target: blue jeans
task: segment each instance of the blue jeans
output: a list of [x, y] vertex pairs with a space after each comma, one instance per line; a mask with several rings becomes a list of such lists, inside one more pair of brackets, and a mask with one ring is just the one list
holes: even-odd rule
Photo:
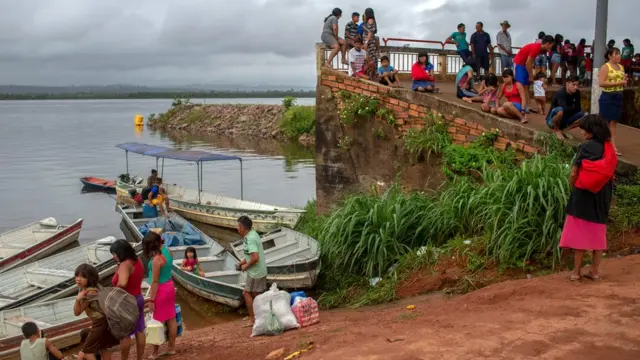
[[[568, 127], [580, 119], [585, 116], [585, 113], [580, 111], [571, 116], [566, 116], [565, 113], [560, 121], [559, 129], [562, 130]], [[550, 129], [554, 129], [553, 119], [560, 111], [564, 111], [562, 107], [556, 107], [550, 111], [546, 119], [546, 124]]]
[[458, 50], [457, 52], [458, 54], [462, 59], [465, 64], [470, 65], [468, 62], [469, 58], [471, 58], [472, 54], [470, 50], [466, 49], [464, 50]]
[[502, 69], [508, 68], [509, 69], [513, 69], [513, 60], [512, 56], [503, 54], [500, 54], [501, 64]]

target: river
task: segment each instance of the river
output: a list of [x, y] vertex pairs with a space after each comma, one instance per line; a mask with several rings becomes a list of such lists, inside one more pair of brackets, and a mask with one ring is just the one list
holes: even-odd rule
[[[114, 196], [101, 193], [83, 193], [79, 177], [94, 176], [113, 179], [126, 171], [125, 152], [114, 146], [120, 143], [135, 141], [184, 149], [192, 148], [242, 156], [244, 173], [244, 198], [273, 205], [303, 207], [307, 201], [315, 196], [315, 171], [312, 152], [294, 144], [285, 146], [277, 142], [260, 139], [236, 139], [177, 135], [151, 131], [146, 128], [139, 132], [134, 129], [133, 115], [165, 112], [170, 107], [171, 99], [157, 100], [80, 100], [48, 101], [0, 101], [0, 201], [0, 233], [48, 217], [54, 217], [61, 223], [69, 223], [80, 217], [85, 220], [80, 236], [81, 243], [108, 236], [123, 237], [119, 227], [120, 217], [116, 214]], [[212, 162], [204, 164], [204, 190], [240, 198], [240, 171], [238, 162]], [[196, 166], [192, 163], [165, 160], [164, 181], [197, 188]], [[129, 153], [129, 173], [146, 176], [155, 165], [155, 159]], [[193, 102], [220, 103], [253, 103], [278, 104], [282, 99], [200, 99]], [[300, 104], [313, 104], [315, 99], [299, 99]]]

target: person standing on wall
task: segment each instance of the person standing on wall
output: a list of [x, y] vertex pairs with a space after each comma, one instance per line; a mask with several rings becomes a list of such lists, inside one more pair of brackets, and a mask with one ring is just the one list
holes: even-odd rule
[[470, 41], [471, 48], [472, 54], [477, 63], [477, 76], [480, 76], [480, 68], [484, 69], [484, 73], [488, 74], [490, 67], [490, 58], [493, 54], [493, 50], [491, 43], [490, 35], [483, 30], [483, 23], [479, 21], [476, 25], [476, 32], [471, 36]]
[[511, 26], [509, 22], [506, 20], [501, 23], [502, 30], [497, 33], [496, 39], [496, 43], [498, 47], [501, 61], [501, 69], [513, 69], [513, 60], [512, 43], [511, 34], [507, 31]]
[[252, 326], [255, 322], [255, 315], [253, 309], [253, 302], [256, 296], [267, 290], [267, 270], [262, 242], [258, 233], [252, 229], [252, 221], [246, 216], [241, 216], [238, 220], [238, 224], [237, 228], [238, 232], [243, 238], [243, 242], [244, 258], [236, 265], [239, 270], [247, 272], [246, 282], [244, 287], [243, 294]]

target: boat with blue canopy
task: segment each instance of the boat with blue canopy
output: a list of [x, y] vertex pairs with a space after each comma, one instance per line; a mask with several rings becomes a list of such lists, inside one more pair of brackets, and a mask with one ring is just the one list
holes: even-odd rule
[[[165, 159], [192, 162], [196, 162], [198, 189], [191, 189], [168, 183], [163, 184], [169, 198], [173, 210], [185, 218], [216, 226], [231, 228], [236, 228], [238, 217], [245, 215], [252, 219], [256, 231], [266, 232], [283, 225], [293, 227], [305, 212], [304, 210], [270, 205], [243, 200], [243, 183], [242, 158], [237, 156], [213, 153], [197, 150], [179, 150], [160, 146], [144, 144], [136, 142], [128, 142], [116, 146], [125, 151], [126, 165], [126, 173], [121, 176], [116, 183], [116, 192], [119, 203], [133, 204], [133, 194], [142, 192], [146, 184], [146, 179], [138, 176], [130, 177], [128, 156], [130, 152], [156, 158], [156, 168], [163, 177]], [[240, 167], [240, 199], [207, 192], [203, 191], [203, 163], [214, 161], [231, 161], [239, 161]]]

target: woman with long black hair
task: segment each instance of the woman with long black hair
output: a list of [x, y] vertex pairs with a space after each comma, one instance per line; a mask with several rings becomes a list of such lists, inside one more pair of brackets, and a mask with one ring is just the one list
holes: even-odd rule
[[327, 66], [331, 67], [334, 58], [340, 51], [342, 54], [342, 64], [348, 65], [346, 57], [346, 41], [338, 36], [339, 30], [338, 21], [342, 15], [342, 10], [339, 8], [334, 8], [331, 14], [324, 19], [324, 24], [321, 39], [324, 44], [331, 48], [331, 52], [327, 61]]
[[379, 38], [377, 35], [377, 25], [373, 8], [367, 8], [364, 13], [363, 18], [363, 37], [364, 47], [367, 52], [368, 57], [370, 61], [374, 63], [375, 70], [378, 68], [378, 63], [380, 56], [380, 51]]
[[621, 119], [622, 115], [623, 97], [623, 92], [624, 88], [627, 84], [627, 78], [624, 67], [620, 64], [621, 60], [621, 52], [617, 47], [607, 49], [605, 56], [606, 63], [601, 67], [599, 75], [599, 86], [603, 89], [598, 101], [599, 105], [599, 115], [608, 122], [611, 134], [611, 141], [616, 151], [616, 155], [621, 155], [616, 146], [615, 139], [617, 124]]

